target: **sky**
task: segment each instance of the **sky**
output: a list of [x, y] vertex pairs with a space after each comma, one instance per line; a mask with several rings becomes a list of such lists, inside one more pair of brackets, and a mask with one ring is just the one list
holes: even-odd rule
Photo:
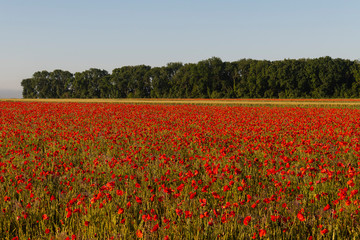
[[170, 62], [195, 63], [215, 56], [225, 61], [234, 61], [245, 58], [273, 60], [309, 58], [316, 58], [326, 56], [354, 60], [360, 59], [360, 0], [354, 0], [223, 0], [102, 0], [0, 0], [0, 98], [21, 98], [21, 80], [32, 76], [35, 71], [62, 69], [74, 73], [93, 68], [105, 69], [110, 73], [115, 68], [131, 65], [163, 66]]

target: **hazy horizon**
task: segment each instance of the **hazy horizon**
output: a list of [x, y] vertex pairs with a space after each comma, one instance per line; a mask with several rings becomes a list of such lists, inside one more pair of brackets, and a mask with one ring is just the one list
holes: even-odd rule
[[0, 99], [9, 98], [22, 98], [22, 90], [20, 89], [21, 90], [7, 89], [0, 89]]

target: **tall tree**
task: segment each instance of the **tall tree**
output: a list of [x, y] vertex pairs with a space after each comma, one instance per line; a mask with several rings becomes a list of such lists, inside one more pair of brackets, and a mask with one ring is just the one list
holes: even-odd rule
[[123, 67], [114, 69], [110, 77], [110, 84], [112, 87], [111, 92], [110, 94], [112, 98], [125, 98], [127, 97], [129, 93], [128, 84], [130, 80], [132, 73], [132, 66], [125, 66]]
[[149, 66], [143, 65], [140, 65], [132, 67], [132, 72], [131, 77], [129, 80], [128, 85], [129, 93], [127, 97], [142, 98], [146, 98], [150, 97], [151, 88], [150, 83], [150, 73], [151, 67]]
[[190, 97], [193, 90], [192, 81], [193, 83], [192, 78], [196, 77], [197, 72], [196, 68], [196, 64], [190, 63], [188, 63], [179, 68], [175, 75], [171, 78], [170, 86], [170, 90], [169, 97], [174, 98], [188, 98]]
[[36, 83], [33, 78], [29, 78], [27, 79], [23, 79], [21, 83], [21, 85], [23, 88], [23, 93], [22, 91], [23, 98], [38, 98], [38, 96], [36, 88]]
[[49, 76], [49, 80], [51, 84], [51, 93], [53, 98], [67, 98], [71, 96], [71, 92], [70, 94], [72, 83], [73, 85], [73, 78], [74, 78], [73, 74], [68, 71], [58, 70], [57, 70], [52, 71]]
[[34, 73], [33, 75], [33, 79], [35, 83], [35, 88], [37, 93], [37, 97], [40, 98], [54, 98], [54, 94], [52, 90], [52, 87], [50, 79], [50, 74], [49, 72], [44, 70], [45, 71], [39, 71]]
[[170, 82], [167, 74], [166, 67], [156, 67], [151, 69], [149, 74], [150, 76], [150, 80], [151, 88], [150, 97], [153, 98], [162, 98], [167, 96], [167, 90], [168, 92]]
[[75, 75], [73, 87], [73, 96], [76, 98], [100, 98], [101, 92], [100, 86], [101, 84], [102, 78], [108, 76], [108, 72], [106, 70], [102, 70], [94, 68], [90, 69], [80, 73], [75, 73]]
[[148, 97], [159, 98], [169, 97], [180, 98], [227, 98], [232, 97], [245, 98], [339, 98], [360, 97], [360, 72], [359, 62], [342, 59], [333, 59], [329, 57], [323, 57], [315, 59], [285, 59], [281, 61], [274, 61], [243, 59], [233, 62], [222, 62], [220, 58], [214, 57], [199, 62], [186, 64], [178, 63], [170, 63], [165, 66], [152, 68], [145, 65], [129, 66], [113, 69], [111, 76], [104, 70], [92, 68], [83, 72], [78, 72], [74, 75], [67, 71], [60, 70], [35, 72], [31, 78], [22, 80], [23, 96], [27, 98], [61, 98], [65, 97], [84, 98], [124, 98], [129, 97], [144, 98]]

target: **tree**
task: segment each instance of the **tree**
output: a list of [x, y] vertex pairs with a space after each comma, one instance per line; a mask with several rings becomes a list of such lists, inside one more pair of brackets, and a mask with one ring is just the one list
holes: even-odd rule
[[33, 78], [29, 78], [27, 79], [23, 79], [21, 83], [21, 85], [23, 88], [23, 93], [22, 91], [23, 98], [38, 98], [36, 88], [36, 84]]
[[132, 72], [132, 67], [130, 66], [125, 66], [123, 67], [114, 69], [110, 77], [110, 85], [112, 86], [111, 90], [110, 95], [113, 98], [125, 98], [127, 97], [129, 93], [128, 84], [130, 80]]
[[244, 59], [233, 62], [222, 62], [221, 58], [214, 57], [195, 63], [183, 64], [179, 62], [169, 63], [165, 66], [152, 68], [145, 65], [129, 66], [113, 69], [111, 76], [104, 70], [94, 68], [73, 74], [59, 69], [52, 72], [44, 71], [35, 72], [31, 78], [22, 80], [23, 94], [24, 98], [63, 98], [67, 97], [80, 98], [145, 98], [149, 97], [156, 98], [172, 97], [177, 98], [308, 98], [339, 98], [360, 97], [360, 71], [359, 62], [342, 59], [333, 59], [329, 57], [323, 57], [315, 59], [285, 59], [281, 61], [275, 61]]
[[234, 66], [234, 71], [233, 76], [235, 81], [234, 82], [234, 88], [235, 96], [238, 98], [246, 98], [250, 97], [250, 92], [248, 82], [249, 73], [251, 64], [256, 60], [246, 59], [242, 59], [232, 63], [236, 66]]
[[193, 78], [196, 78], [197, 76], [196, 64], [190, 63], [188, 63], [179, 68], [175, 75], [171, 78], [170, 83], [170, 92], [169, 97], [174, 98], [189, 98], [193, 89], [192, 82], [193, 84]]
[[100, 98], [101, 92], [100, 86], [102, 81], [105, 81], [101, 79], [107, 76], [108, 76], [108, 72], [106, 70], [102, 70], [94, 68], [90, 69], [80, 73], [75, 73], [75, 75], [73, 87], [73, 97], [78, 98]]
[[50, 78], [50, 74], [49, 72], [44, 70], [45, 71], [39, 71], [34, 73], [33, 75], [33, 79], [35, 86], [35, 90], [37, 93], [37, 97], [40, 98], [54, 98], [54, 94], [52, 90]]
[[70, 93], [74, 78], [73, 74], [68, 71], [59, 70], [55, 70], [49, 74], [49, 81], [51, 84], [51, 94], [53, 98], [67, 98], [71, 96], [71, 93]]
[[170, 85], [170, 83], [166, 69], [166, 67], [156, 67], [151, 69], [149, 74], [150, 76], [150, 82], [151, 86], [150, 97], [153, 98], [162, 98], [167, 96]]
[[131, 75], [128, 83], [128, 87], [129, 93], [127, 97], [142, 98], [146, 98], [150, 97], [151, 88], [150, 81], [150, 73], [151, 67], [149, 66], [143, 65], [139, 65], [131, 68]]

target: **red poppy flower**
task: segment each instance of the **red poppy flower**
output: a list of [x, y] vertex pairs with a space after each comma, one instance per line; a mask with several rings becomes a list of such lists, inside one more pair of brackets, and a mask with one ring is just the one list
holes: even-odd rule
[[323, 235], [329, 232], [328, 229], [324, 228], [326, 229], [321, 230], [321, 234]]
[[154, 232], [158, 230], [159, 228], [159, 224], [157, 224], [152, 228], [151, 232]]
[[324, 208], [323, 210], [325, 211], [329, 209], [330, 209], [330, 205], [328, 203]]
[[305, 221], [305, 218], [303, 214], [302, 213], [298, 213], [297, 216], [297, 218], [301, 221]]
[[251, 220], [251, 216], [247, 216], [246, 218], [245, 216], [244, 222], [243, 220], [244, 225], [248, 225]]
[[143, 232], [140, 230], [138, 230], [136, 231], [136, 235], [138, 238], [142, 238], [143, 236]]
[[123, 214], [124, 213], [124, 209], [123, 208], [119, 208], [118, 210], [118, 214]]

